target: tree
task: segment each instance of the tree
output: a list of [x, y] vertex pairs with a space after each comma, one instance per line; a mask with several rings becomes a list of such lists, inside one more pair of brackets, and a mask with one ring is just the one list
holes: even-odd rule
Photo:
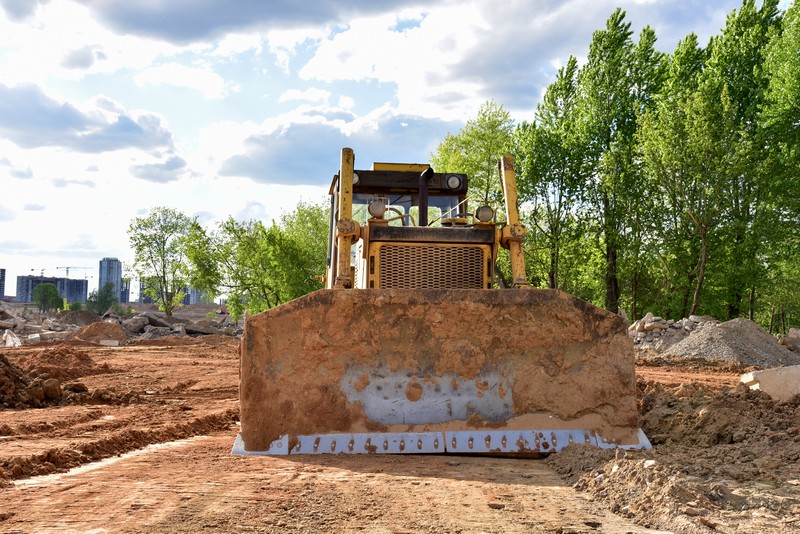
[[[564, 241], [579, 239], [582, 233], [578, 210], [581, 204], [582, 170], [581, 166], [583, 146], [575, 130], [578, 65], [576, 58], [570, 57], [566, 65], [558, 71], [556, 79], [546, 90], [543, 101], [537, 107], [536, 120], [532, 123], [522, 122], [514, 132], [518, 186], [521, 202], [532, 205], [532, 211], [528, 219], [530, 231], [529, 240], [533, 248], [543, 250], [547, 287], [558, 288], [564, 285], [561, 263], [567, 245]], [[529, 258], [537, 259], [538, 254], [528, 254]]]
[[228, 293], [228, 310], [235, 319], [245, 312], [258, 313], [321, 288], [325, 268], [328, 225], [328, 212], [326, 207], [320, 204], [300, 203], [293, 212], [282, 215], [279, 223], [266, 227], [259, 221], [242, 222], [229, 218], [221, 223], [215, 231], [207, 231], [197, 224], [193, 224], [187, 240], [187, 254], [191, 267], [191, 282], [194, 287], [216, 294]]
[[719, 106], [717, 113], [730, 121], [726, 133], [719, 141], [726, 149], [728, 156], [722, 165], [718, 167], [724, 191], [723, 202], [725, 272], [723, 281], [725, 305], [728, 318], [738, 317], [744, 309], [749, 309], [749, 317], [754, 319], [755, 301], [759, 281], [764, 279], [763, 264], [759, 258], [772, 237], [771, 220], [773, 215], [768, 207], [775, 183], [770, 174], [771, 149], [761, 125], [760, 115], [766, 101], [766, 94], [769, 83], [764, 67], [767, 47], [781, 20], [778, 9], [778, 0], [764, 0], [760, 9], [756, 8], [755, 0], [744, 0], [740, 9], [731, 13], [720, 36], [713, 38], [710, 44], [710, 54], [704, 73], [704, 87], [710, 101]]
[[115, 294], [113, 283], [109, 282], [97, 290], [91, 292], [87, 299], [87, 309], [93, 313], [100, 315], [104, 314], [118, 302], [118, 298]]
[[481, 203], [491, 202], [500, 208], [502, 204], [502, 192], [497, 164], [501, 156], [510, 152], [512, 144], [513, 122], [509, 114], [504, 108], [493, 101], [488, 101], [481, 106], [476, 117], [467, 121], [463, 129], [457, 134], [448, 133], [443, 141], [431, 155], [431, 165], [439, 172], [455, 172], [468, 174], [470, 182], [470, 194], [472, 198]]
[[62, 299], [55, 285], [51, 283], [40, 283], [33, 288], [32, 297], [33, 302], [38, 306], [40, 312], [46, 312], [58, 308], [62, 303]]
[[668, 310], [682, 317], [695, 313], [699, 305], [715, 231], [721, 223], [719, 199], [723, 193], [719, 172], [724, 167], [727, 151], [722, 139], [731, 125], [726, 119], [730, 116], [721, 113], [713, 96], [699, 87], [706, 53], [697, 46], [696, 36], [691, 34], [679, 42], [669, 62], [668, 76], [664, 89], [656, 98], [656, 106], [642, 115], [637, 139], [651, 190], [659, 201], [660, 223], [650, 229], [660, 237], [661, 259], [667, 280], [665, 293], [681, 295], [680, 308]]
[[663, 55], [654, 50], [655, 34], [651, 28], [645, 27], [636, 46], [631, 39], [630, 23], [625, 22], [625, 12], [618, 8], [608, 20], [605, 29], [594, 33], [586, 64], [580, 72], [579, 81], [580, 86], [579, 101], [581, 135], [585, 143], [584, 172], [588, 181], [586, 188], [597, 222], [597, 230], [604, 246], [605, 266], [605, 292], [604, 305], [609, 311], [618, 312], [621, 294], [619, 275], [621, 255], [625, 252], [625, 241], [631, 233], [639, 239], [631, 225], [630, 214], [635, 216], [641, 199], [638, 177], [640, 171], [635, 153], [634, 139], [638, 116], [651, 105], [652, 99], [661, 82]]
[[183, 298], [187, 280], [185, 260], [186, 236], [195, 220], [172, 208], [156, 207], [147, 216], [134, 218], [129, 227], [128, 236], [135, 255], [134, 266], [144, 283], [144, 293], [152, 299], [170, 317], [175, 307], [180, 305]]

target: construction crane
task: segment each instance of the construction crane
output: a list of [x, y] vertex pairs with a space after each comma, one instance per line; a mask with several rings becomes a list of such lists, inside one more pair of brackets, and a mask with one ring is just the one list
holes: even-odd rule
[[[45, 268], [41, 268], [40, 271], [40, 277], [44, 277], [44, 274]], [[31, 269], [31, 272], [33, 272], [40, 269]]]
[[59, 267], [55, 268], [60, 270], [63, 269], [66, 271], [66, 276], [68, 279], [69, 275], [69, 270], [72, 269], [91, 269], [91, 267], [68, 266], [67, 266], [65, 267]]

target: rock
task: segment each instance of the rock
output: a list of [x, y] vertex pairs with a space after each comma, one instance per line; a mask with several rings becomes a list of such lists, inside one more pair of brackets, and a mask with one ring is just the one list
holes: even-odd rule
[[17, 322], [13, 319], [9, 319], [7, 320], [0, 320], [0, 329], [11, 329], [15, 327]]
[[39, 385], [30, 385], [25, 391], [31, 398], [36, 400], [41, 401], [45, 399], [45, 394], [43, 388]]
[[172, 335], [172, 327], [159, 327], [148, 325], [144, 329], [144, 334], [140, 337], [143, 339], [155, 339], [167, 336]]
[[183, 336], [187, 335], [187, 330], [184, 324], [180, 323], [175, 325], [174, 325], [172, 329], [173, 333], [177, 335]]
[[44, 331], [39, 334], [41, 340], [47, 341], [60, 340], [65, 339], [71, 335], [71, 333], [66, 331]]
[[195, 324], [185, 324], [184, 327], [186, 333], [193, 334], [204, 334], [208, 335], [213, 334], [222, 334], [225, 332], [223, 330], [210, 326], [206, 326]]
[[162, 327], [171, 328], [171, 323], [153, 313], [153, 312], [146, 311], [139, 314], [139, 316], [146, 317], [150, 325], [157, 327]]
[[44, 381], [42, 385], [42, 388], [45, 398], [49, 400], [60, 400], [62, 396], [62, 391], [61, 384], [59, 380], [54, 378], [51, 378]]
[[796, 395], [800, 394], [800, 365], [781, 367], [750, 372], [741, 376], [741, 382], [753, 389], [763, 391], [775, 400], [780, 401], [787, 401]]
[[145, 326], [150, 324], [149, 320], [146, 316], [138, 315], [126, 320], [121, 323], [123, 328], [127, 331], [131, 333], [140, 333], [144, 330]]
[[105, 346], [116, 347], [120, 345], [120, 344], [119, 340], [100, 340], [99, 343], [100, 345]]
[[26, 340], [28, 344], [36, 344], [40, 342], [41, 340], [41, 336], [37, 333], [35, 333], [28, 336], [27, 336]]
[[6, 347], [18, 347], [22, 345], [22, 343], [18, 337], [10, 330], [5, 330], [3, 337], [3, 345]]
[[88, 387], [84, 383], [80, 382], [72, 382], [74, 383], [69, 383], [63, 386], [63, 391], [69, 391], [75, 393], [84, 393], [88, 392]]

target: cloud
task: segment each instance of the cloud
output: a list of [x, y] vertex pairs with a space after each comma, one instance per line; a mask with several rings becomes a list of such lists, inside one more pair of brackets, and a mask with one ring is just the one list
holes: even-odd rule
[[25, 204], [23, 207], [24, 210], [29, 211], [42, 211], [46, 209], [44, 205], [38, 204]]
[[278, 102], [297, 101], [305, 101], [315, 103], [326, 103], [331, 96], [331, 92], [323, 89], [313, 88], [309, 88], [304, 90], [292, 89], [285, 91], [279, 96]]
[[206, 68], [189, 67], [176, 63], [169, 63], [146, 69], [136, 76], [136, 83], [141, 86], [146, 85], [159, 86], [163, 84], [186, 88], [199, 91], [208, 99], [218, 99], [240, 90], [237, 84], [225, 81], [221, 76]]
[[0, 166], [8, 167], [10, 176], [20, 179], [31, 179], [33, 176], [33, 172], [29, 167], [22, 169], [15, 167], [12, 163], [8, 158], [0, 158]]
[[47, 4], [49, 0], [0, 0], [0, 5], [11, 20], [18, 22], [22, 21], [35, 13], [41, 4], [42, 5]]
[[108, 58], [102, 50], [96, 50], [96, 47], [92, 45], [88, 45], [78, 49], [67, 52], [62, 61], [61, 65], [68, 69], [88, 69], [93, 66], [96, 60], [103, 60]]
[[97, 249], [90, 234], [81, 233], [77, 235], [75, 239], [68, 243], [65, 249], [74, 255], [77, 251], [92, 251]]
[[193, 216], [197, 218], [197, 220], [201, 225], [205, 225], [214, 220], [216, 215], [208, 211], [200, 211], [194, 213]]
[[255, 220], [264, 221], [268, 219], [268, 214], [264, 205], [259, 202], [253, 201], [249, 201], [244, 208], [237, 212], [234, 218], [239, 221], [246, 221]]
[[[5, 240], [0, 242], [0, 251], [7, 253], [20, 250], [28, 250], [32, 249], [32, 245], [26, 241]], [[3, 209], [0, 205], [0, 214]]]
[[0, 222], [11, 221], [15, 219], [16, 217], [15, 213], [10, 209], [0, 205]]
[[33, 148], [47, 146], [61, 147], [84, 153], [97, 153], [128, 148], [151, 149], [173, 147], [172, 135], [157, 115], [143, 113], [135, 116], [124, 111], [111, 112], [106, 109], [109, 99], [99, 99], [90, 106], [88, 111], [84, 111], [72, 104], [58, 101], [46, 95], [39, 87], [29, 84], [11, 87], [0, 84], [0, 136], [4, 136], [22, 148]]
[[86, 180], [66, 179], [60, 178], [56, 178], [52, 180], [53, 186], [59, 188], [64, 188], [73, 185], [85, 186], [90, 188], [94, 188], [95, 186], [94, 182]]
[[137, 165], [130, 167], [131, 174], [136, 177], [148, 181], [160, 183], [164, 183], [180, 179], [184, 172], [187, 166], [186, 161], [179, 157], [174, 155], [169, 157], [162, 163], [156, 163]]
[[229, 0], [172, 0], [168, 2], [132, 2], [128, 0], [78, 0], [96, 12], [101, 19], [122, 33], [153, 37], [176, 43], [188, 43], [216, 37], [229, 32], [265, 29], [298, 28], [348, 22], [358, 16], [400, 9], [406, 2], [402, 0], [356, 0], [349, 2], [336, 2], [329, 0], [309, 0], [302, 2], [283, 0], [268, 2], [261, 0], [238, 0], [233, 8]]
[[[243, 176], [260, 183], [290, 185], [328, 185], [339, 166], [341, 148], [348, 146], [356, 150], [356, 168], [370, 168], [373, 161], [418, 162], [428, 162], [430, 153], [447, 132], [457, 128], [457, 124], [442, 121], [395, 114], [389, 109], [382, 109], [371, 116], [346, 122], [341, 120], [328, 121], [323, 119], [287, 124], [271, 131], [254, 134], [247, 138], [242, 151], [224, 161], [219, 170], [220, 176]], [[320, 174], [320, 168], [329, 170]]]

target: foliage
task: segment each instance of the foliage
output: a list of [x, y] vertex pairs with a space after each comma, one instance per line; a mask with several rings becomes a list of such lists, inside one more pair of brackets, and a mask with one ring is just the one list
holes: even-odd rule
[[[635, 40], [623, 10], [614, 10], [604, 27], [593, 34], [586, 62], [581, 67], [573, 57], [559, 70], [535, 110], [534, 120], [512, 127], [509, 146], [501, 142], [512, 119], [493, 101], [458, 134], [449, 134], [431, 157], [444, 170], [459, 170], [483, 154], [494, 165], [500, 154], [489, 148], [506, 145], [515, 158], [523, 220], [529, 230], [524, 252], [532, 285], [559, 288], [614, 311], [624, 307], [634, 319], [649, 311], [676, 319], [696, 312], [724, 319], [746, 316], [767, 324], [794, 325], [800, 305], [797, 299], [800, 267], [800, 189], [796, 184], [800, 164], [800, 9], [795, 2], [782, 14], [776, 0], [743, 0], [740, 8], [731, 12], [722, 31], [702, 47], [693, 33], [680, 40], [670, 55], [655, 50], [656, 33], [647, 25]], [[486, 195], [497, 200], [498, 190]], [[486, 120], [496, 114], [501, 120]]]
[[130, 224], [128, 232], [129, 239], [135, 255], [134, 266], [144, 287], [143, 293], [152, 299], [170, 317], [175, 307], [180, 305], [183, 298], [187, 280], [186, 271], [186, 237], [195, 220], [172, 208], [156, 207], [147, 216], [134, 218]]
[[74, 302], [69, 304], [69, 310], [72, 311], [79, 311], [83, 309], [83, 307], [82, 303], [78, 302]]
[[40, 312], [44, 312], [56, 309], [62, 304], [62, 299], [55, 285], [51, 283], [40, 283], [33, 288], [32, 296], [32, 300], [37, 306]]
[[475, 118], [468, 120], [464, 128], [457, 134], [448, 133], [444, 140], [431, 155], [431, 165], [439, 172], [456, 172], [468, 174], [470, 183], [470, 195], [475, 203], [490, 203], [499, 209], [502, 204], [502, 188], [499, 180], [498, 163], [501, 156], [510, 152], [513, 129], [513, 122], [505, 108], [490, 100], [482, 105]]
[[281, 215], [280, 222], [267, 227], [259, 221], [240, 222], [232, 218], [225, 220], [214, 230], [208, 231], [196, 223], [191, 226], [187, 241], [187, 255], [190, 266], [190, 282], [193, 287], [215, 294], [224, 293], [228, 295], [228, 310], [235, 320], [244, 312], [257, 313], [321, 288], [325, 268], [328, 225], [327, 206], [300, 202], [293, 212]]
[[97, 290], [92, 291], [87, 298], [86, 307], [87, 305], [87, 310], [98, 315], [104, 315], [109, 309], [114, 307], [119, 302], [114, 290], [114, 284], [109, 282]]

